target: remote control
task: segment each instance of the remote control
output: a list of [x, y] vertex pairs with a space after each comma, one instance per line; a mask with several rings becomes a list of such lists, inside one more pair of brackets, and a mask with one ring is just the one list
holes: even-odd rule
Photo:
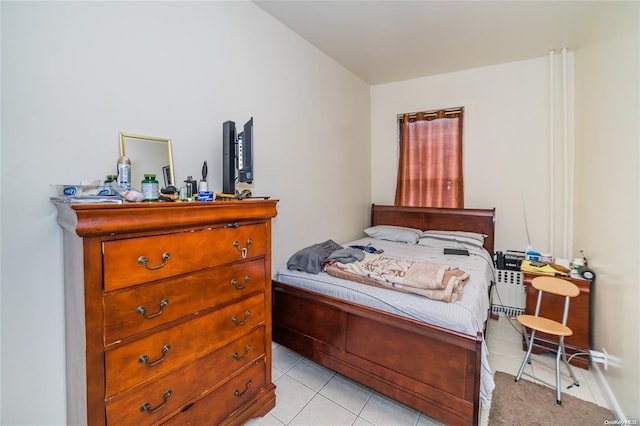
[[444, 254], [447, 255], [464, 255], [469, 256], [469, 251], [465, 249], [464, 249], [444, 248]]

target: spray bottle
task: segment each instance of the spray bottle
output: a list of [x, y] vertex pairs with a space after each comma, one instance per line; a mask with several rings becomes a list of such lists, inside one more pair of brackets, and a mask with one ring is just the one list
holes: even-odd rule
[[129, 158], [123, 155], [118, 158], [117, 164], [117, 182], [119, 187], [126, 189], [131, 189], [131, 162]]

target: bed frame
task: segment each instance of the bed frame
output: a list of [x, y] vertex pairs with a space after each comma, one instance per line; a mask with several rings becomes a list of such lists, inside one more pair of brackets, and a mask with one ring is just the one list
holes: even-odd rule
[[[322, 365], [447, 424], [474, 425], [479, 423], [480, 403], [479, 398], [480, 384], [482, 332], [475, 337], [295, 287], [273, 280], [273, 340], [282, 345]], [[485, 248], [493, 254], [494, 241], [495, 209], [455, 209], [379, 206], [374, 204], [371, 208], [371, 225], [390, 225], [407, 226], [422, 229], [472, 231], [486, 234]]]

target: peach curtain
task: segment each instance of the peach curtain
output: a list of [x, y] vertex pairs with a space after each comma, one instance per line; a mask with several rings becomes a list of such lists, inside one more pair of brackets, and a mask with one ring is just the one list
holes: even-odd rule
[[395, 204], [399, 206], [442, 207], [463, 207], [462, 140], [462, 127], [463, 109], [452, 112], [443, 110], [429, 113], [405, 114], [399, 118], [400, 138], [400, 150]]

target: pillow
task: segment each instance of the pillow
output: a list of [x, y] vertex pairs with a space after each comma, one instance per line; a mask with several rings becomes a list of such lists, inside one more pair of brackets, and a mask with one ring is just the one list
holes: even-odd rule
[[456, 236], [474, 239], [478, 241], [482, 245], [487, 235], [474, 232], [464, 231], [458, 231], [436, 230], [426, 230], [421, 233], [421, 235], [439, 235]]
[[456, 248], [478, 250], [483, 249], [485, 235], [477, 233], [461, 231], [443, 231], [429, 230], [422, 233], [417, 243], [420, 245], [438, 248]]
[[416, 244], [422, 232], [421, 230], [413, 228], [404, 227], [388, 225], [380, 225], [371, 227], [364, 230], [365, 234], [370, 237], [384, 240], [407, 243], [412, 244]]

